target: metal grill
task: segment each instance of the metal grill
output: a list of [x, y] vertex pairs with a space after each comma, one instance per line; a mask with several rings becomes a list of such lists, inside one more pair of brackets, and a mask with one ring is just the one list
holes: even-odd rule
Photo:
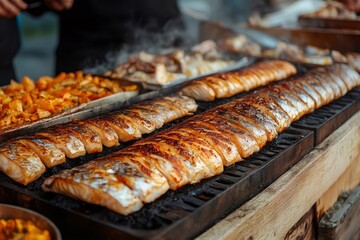
[[[78, 239], [82, 238], [93, 239], [188, 239], [196, 236], [267, 187], [308, 153], [321, 141], [360, 109], [360, 87], [341, 98], [309, 115], [302, 118], [264, 147], [257, 153], [243, 161], [226, 168], [222, 174], [193, 185], [185, 186], [175, 191], [169, 191], [154, 202], [146, 205], [139, 211], [127, 217], [115, 213], [100, 206], [93, 205], [57, 194], [43, 192], [40, 187], [45, 178], [62, 170], [82, 164], [94, 158], [108, 154], [127, 146], [133, 142], [127, 143], [115, 148], [107, 149], [102, 153], [90, 155], [70, 160], [66, 163], [50, 169], [39, 179], [26, 187], [17, 184], [4, 175], [0, 174], [0, 201], [28, 207], [46, 215], [56, 223], [62, 232], [64, 239]], [[241, 94], [228, 99], [224, 99], [209, 103], [200, 102], [197, 114], [216, 106], [230, 101], [241, 96]], [[173, 126], [185, 119], [181, 119], [166, 125], [160, 131]]]

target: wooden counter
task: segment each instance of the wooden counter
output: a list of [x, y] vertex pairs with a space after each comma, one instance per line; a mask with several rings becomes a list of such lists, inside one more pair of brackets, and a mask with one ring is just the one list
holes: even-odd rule
[[358, 112], [320, 144], [310, 153], [304, 157], [301, 161], [259, 194], [222, 220], [198, 237], [198, 240], [217, 239], [284, 239], [292, 227], [310, 210], [317, 205], [317, 212], [321, 213], [327, 210], [335, 201], [340, 191], [353, 187], [359, 184], [360, 180], [360, 112]]

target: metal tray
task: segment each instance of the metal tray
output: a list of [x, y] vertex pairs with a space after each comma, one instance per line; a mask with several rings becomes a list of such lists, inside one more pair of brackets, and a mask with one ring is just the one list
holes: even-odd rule
[[88, 112], [94, 109], [102, 108], [104, 106], [115, 105], [126, 101], [132, 98], [138, 94], [138, 90], [134, 91], [129, 91], [116, 93], [87, 103], [82, 104], [78, 106], [67, 110], [61, 113], [55, 114], [51, 116], [46, 118], [40, 119], [36, 121], [22, 124], [22, 125], [4, 129], [0, 129], [0, 143], [1, 143], [11, 138], [22, 135], [48, 127], [59, 124], [68, 122], [72, 119], [76, 119], [80, 116], [82, 112]]

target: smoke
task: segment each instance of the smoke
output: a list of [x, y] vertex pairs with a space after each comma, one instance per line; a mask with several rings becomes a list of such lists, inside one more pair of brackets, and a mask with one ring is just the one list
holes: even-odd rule
[[132, 29], [131, 43], [122, 43], [119, 49], [117, 50], [110, 51], [106, 54], [105, 61], [92, 62], [87, 65], [90, 67], [85, 67], [82, 71], [97, 74], [101, 74], [108, 70], [110, 70], [119, 64], [127, 61], [131, 55], [135, 55], [142, 51], [145, 51], [154, 54], [166, 54], [178, 48], [186, 49], [197, 43], [197, 34], [190, 29], [183, 19], [178, 20], [171, 20], [159, 31], [154, 31], [154, 25], [150, 22], [144, 27], [127, 26], [128, 29]]

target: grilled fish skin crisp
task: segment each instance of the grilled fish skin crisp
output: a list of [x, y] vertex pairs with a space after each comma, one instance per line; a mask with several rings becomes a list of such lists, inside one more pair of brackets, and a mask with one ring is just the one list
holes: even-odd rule
[[141, 133], [137, 127], [137, 124], [133, 121], [127, 118], [120, 115], [115, 114], [111, 114], [100, 118], [100, 119], [110, 124], [110, 125], [115, 131], [118, 136], [119, 141], [121, 142], [125, 142], [141, 138], [142, 134]]
[[242, 129], [236, 126], [236, 123], [231, 122], [223, 119], [219, 117], [215, 118], [213, 117], [217, 115], [203, 115], [202, 118], [201, 118], [203, 122], [207, 122], [214, 125], [215, 126], [224, 134], [228, 135], [237, 146], [239, 153], [242, 158], [245, 158], [260, 150], [260, 148], [255, 140], [253, 136], [252, 136]]
[[0, 145], [0, 170], [12, 179], [17, 182], [21, 184], [26, 185], [34, 181], [40, 177], [46, 170], [45, 166], [42, 162], [38, 155], [30, 148], [17, 141], [13, 141], [15, 142], [10, 142], [5, 145]]
[[175, 131], [169, 131], [164, 134], [160, 134], [159, 137], [169, 142], [171, 141], [173, 144], [177, 144], [182, 146], [186, 146], [186, 148], [190, 149], [192, 153], [200, 157], [199, 160], [202, 161], [205, 166], [209, 172], [209, 176], [213, 176], [222, 172], [223, 170], [223, 166], [221, 157], [216, 151], [212, 149], [211, 145], [206, 141], [190, 133], [185, 130], [178, 129]]
[[[198, 139], [205, 141], [218, 153], [222, 160], [222, 164], [225, 166], [229, 166], [242, 159], [239, 153], [235, 144], [231, 141], [229, 137], [225, 136], [211, 125], [200, 121], [187, 121], [186, 124], [176, 129], [178, 133], [179, 132], [184, 132], [190, 134], [194, 136], [198, 136], [197, 140]], [[193, 144], [192, 143], [187, 144]]]
[[176, 95], [174, 96], [166, 96], [162, 98], [154, 100], [155, 103], [162, 102], [162, 103], [167, 102], [171, 105], [177, 106], [178, 107], [183, 110], [183, 114], [189, 115], [196, 111], [198, 106], [193, 98], [188, 97], [186, 96]]
[[135, 104], [127, 109], [121, 111], [121, 114], [125, 115], [132, 118], [137, 124], [141, 133], [150, 133], [156, 129], [161, 127], [165, 124], [181, 117], [186, 116], [191, 114], [197, 110], [197, 105], [194, 99], [184, 96], [176, 95], [172, 95], [151, 100], [140, 103]]
[[334, 72], [329, 71], [329, 68], [325, 68], [325, 67], [323, 68], [318, 68], [313, 71], [315, 71], [323, 74], [325, 80], [331, 81], [331, 82], [335, 84], [339, 87], [341, 92], [341, 96], [345, 95], [346, 94], [348, 90], [346, 85], [344, 81], [338, 76], [333, 73]]
[[[323, 104], [323, 102], [325, 102], [323, 95], [320, 93], [316, 87], [306, 83], [306, 82], [301, 80], [301, 77], [299, 81], [299, 79], [293, 79], [291, 82], [291, 84], [308, 93], [310, 97], [314, 100], [315, 104], [315, 109], [320, 108]], [[323, 90], [324, 89], [320, 90], [323, 91]]]
[[209, 114], [214, 114], [218, 117], [220, 117], [227, 120], [235, 123], [241, 128], [249, 134], [254, 137], [255, 140], [260, 148], [264, 146], [266, 144], [267, 140], [267, 136], [265, 131], [261, 128], [249, 121], [244, 117], [240, 115], [236, 114], [236, 112], [228, 111], [224, 111], [220, 109], [217, 111], [211, 112], [210, 110]]
[[218, 98], [225, 98], [229, 96], [230, 96], [229, 84], [226, 84], [226, 80], [212, 76], [210, 76], [203, 79], [203, 82], [213, 89], [215, 93], [215, 97]]
[[63, 151], [68, 158], [75, 158], [86, 155], [86, 152], [85, 147], [81, 140], [75, 136], [72, 131], [66, 130], [61, 130], [61, 128], [58, 128], [60, 129], [45, 131], [47, 132], [41, 132], [35, 133], [35, 137], [39, 136], [46, 137], [48, 140], [53, 141], [56, 146]]
[[124, 110], [118, 115], [123, 115], [131, 118], [136, 123], [138, 128], [142, 134], [147, 134], [153, 132], [156, 128], [155, 124], [150, 121], [145, 117], [139, 113], [135, 111], [132, 111]]
[[153, 112], [161, 118], [164, 119], [163, 125], [178, 118], [183, 115], [179, 110], [178, 108], [174, 109], [175, 108], [172, 109], [168, 107], [166, 107], [162, 104], [157, 103], [153, 103], [149, 104], [144, 103], [142, 104], [138, 104], [137, 103], [136, 108], [141, 108], [149, 110]]
[[103, 206], [120, 214], [127, 215], [140, 209], [143, 205], [142, 201], [137, 197], [129, 187], [124, 184], [122, 180], [117, 178], [116, 171], [108, 168], [103, 168], [98, 164], [94, 161], [81, 166], [76, 167], [52, 176], [46, 179], [42, 185], [42, 189], [48, 192], [50, 191], [63, 194], [87, 202]]
[[139, 106], [133, 106], [132, 108], [128, 109], [127, 108], [127, 112], [133, 112], [138, 114], [143, 118], [144, 118], [148, 120], [153, 124], [154, 124], [156, 129], [157, 129], [163, 126], [164, 125], [166, 120], [164, 116], [160, 115], [157, 114], [156, 111], [151, 110], [145, 107]]
[[262, 93], [270, 97], [274, 100], [274, 102], [278, 104], [285, 113], [290, 117], [291, 121], [293, 121], [299, 117], [300, 113], [300, 111], [294, 107], [292, 103], [287, 99], [288, 96], [285, 97], [279, 89], [273, 89], [265, 88], [261, 90], [261, 94]]
[[108, 122], [98, 118], [92, 118], [94, 119], [83, 120], [79, 123], [84, 124], [97, 133], [100, 137], [103, 145], [107, 147], [111, 147], [118, 146], [119, 144], [119, 139], [117, 134], [110, 124]]
[[[316, 107], [316, 103], [309, 93], [308, 93], [302, 88], [295, 84], [294, 82], [290, 81], [285, 81], [278, 84], [279, 87], [286, 89], [289, 91], [292, 91], [297, 94], [295, 95], [299, 98], [307, 105], [307, 109], [306, 114], [310, 113], [314, 111]], [[318, 96], [320, 95], [315, 94]]]
[[157, 170], [155, 166], [148, 161], [143, 157], [133, 154], [119, 152], [111, 156], [111, 160], [106, 157], [103, 158], [109, 163], [101, 164], [108, 168], [107, 164], [110, 164], [110, 168], [117, 170], [114, 172], [119, 172], [120, 168], [124, 164], [130, 165], [132, 169], [136, 170], [129, 173], [137, 173], [135, 174], [128, 174], [125, 176], [129, 179], [124, 182], [134, 191], [134, 192], [144, 203], [148, 203], [153, 201], [164, 193], [169, 189], [169, 185], [165, 177]]
[[197, 100], [202, 101], [211, 101], [215, 100], [216, 96], [216, 94], [213, 88], [212, 88], [204, 82], [197, 81], [193, 81], [185, 87], [180, 91], [180, 94], [183, 94], [184, 96], [188, 96], [192, 97]]
[[30, 148], [38, 155], [45, 166], [49, 168], [63, 163], [66, 161], [66, 157], [63, 151], [62, 151], [58, 148], [56, 146], [53, 142], [48, 140], [48, 138], [39, 136], [27, 136], [24, 138], [20, 138], [22, 139], [14, 140]]
[[331, 88], [332, 91], [334, 95], [333, 99], [337, 99], [341, 97], [342, 95], [342, 91], [339, 86], [335, 83], [333, 81], [330, 74], [327, 74], [319, 71], [313, 70], [314, 71], [310, 71], [311, 75], [315, 77], [317, 79], [322, 82], [323, 85], [326, 85], [327, 88]]
[[297, 81], [304, 85], [305, 84], [310, 86], [314, 88], [321, 96], [321, 106], [322, 106], [329, 103], [331, 101], [331, 97], [334, 95], [332, 91], [332, 89], [325, 88], [323, 84], [316, 79], [310, 75], [306, 75], [306, 74], [301, 77], [301, 78], [295, 80]]
[[215, 75], [218, 77], [224, 80], [226, 80], [226, 82], [232, 85], [230, 89], [230, 95], [234, 95], [239, 93], [245, 91], [245, 88], [243, 84], [238, 76], [239, 75], [234, 74], [231, 72], [229, 73], [222, 73]]
[[349, 91], [356, 86], [359, 86], [360, 84], [360, 75], [353, 69], [349, 66], [345, 64], [333, 64], [332, 66], [328, 68], [329, 71], [333, 73], [337, 76], [346, 84], [348, 91]]
[[268, 141], [272, 141], [277, 135], [277, 129], [279, 129], [279, 127], [277, 123], [270, 117], [265, 113], [259, 109], [251, 105], [244, 103], [239, 99], [229, 103], [222, 106], [220, 107], [223, 108], [223, 109], [236, 112], [237, 114], [245, 116], [249, 120], [256, 124], [265, 130], [267, 134]]
[[102, 152], [103, 148], [103, 147], [100, 135], [95, 131], [92, 129], [87, 125], [80, 122], [71, 122], [73, 123], [66, 124], [65, 127], [76, 134], [76, 135], [83, 143], [85, 147], [87, 153], [95, 153]]
[[242, 102], [253, 106], [256, 108], [260, 109], [269, 116], [276, 122], [277, 122], [279, 129], [278, 127], [277, 131], [282, 131], [289, 127], [291, 123], [291, 119], [290, 118], [278, 105], [271, 97], [261, 91], [257, 92], [254, 93], [254, 94], [246, 96], [242, 98]]
[[324, 79], [315, 72], [314, 71], [310, 71], [308, 74], [313, 80], [319, 82], [324, 88], [328, 93], [330, 96], [330, 102], [335, 99], [336, 99], [336, 94], [333, 87], [326, 81], [326, 78]]
[[132, 153], [145, 158], [153, 164], [166, 178], [169, 184], [171, 190], [175, 190], [184, 185], [189, 183], [191, 180], [188, 178], [189, 174], [186, 166], [183, 162], [166, 152], [162, 152], [158, 146], [154, 144], [145, 144], [137, 145], [135, 144], [131, 146], [126, 148], [121, 152], [126, 153]]
[[272, 98], [273, 98], [275, 102], [279, 103], [279, 106], [281, 103], [281, 108], [290, 116], [291, 120], [292, 121], [297, 120], [303, 116], [308, 110], [307, 105], [298, 97], [291, 91], [288, 90], [277, 85], [272, 85], [274, 86], [269, 86], [261, 90], [260, 91], [266, 94]]
[[260, 82], [259, 76], [249, 71], [237, 71], [233, 72], [234, 75], [239, 81], [244, 88], [244, 91], [248, 91], [258, 86], [259, 86]]
[[190, 153], [189, 151], [194, 152], [194, 148], [185, 148], [179, 144], [176, 143], [176, 141], [169, 139], [158, 137], [148, 139], [137, 144], [148, 144], [148, 143], [157, 145], [161, 151], [167, 152], [170, 155], [175, 158], [182, 162], [186, 167], [188, 176], [187, 176], [191, 183], [198, 183], [201, 179], [206, 178], [212, 176], [212, 175], [207, 167], [201, 160]]
[[217, 98], [225, 98], [230, 97], [243, 91], [247, 91], [254, 88], [268, 84], [270, 82], [283, 79], [296, 73], [296, 68], [290, 63], [280, 60], [271, 60], [269, 61], [264, 61], [234, 72], [227, 73], [220, 75], [219, 74], [210, 76], [195, 80], [180, 90], [180, 94], [202, 101], [211, 101]]

